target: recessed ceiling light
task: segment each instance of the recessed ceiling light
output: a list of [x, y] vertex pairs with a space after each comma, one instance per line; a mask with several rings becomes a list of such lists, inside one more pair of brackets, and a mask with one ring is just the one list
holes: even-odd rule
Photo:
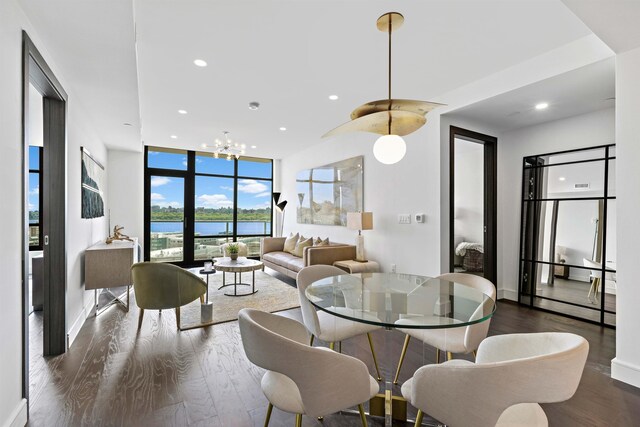
[[566, 178], [561, 176], [561, 177], [558, 178], [560, 182], [561, 181], [565, 181], [566, 179]]
[[202, 148], [207, 148], [207, 144], [204, 143], [202, 144], [201, 145]]
[[329, 98], [331, 100], [337, 100], [339, 99], [338, 95], [330, 95]]
[[249, 109], [252, 110], [258, 110], [260, 105], [259, 102], [254, 101], [249, 103]]
[[170, 135], [170, 138], [173, 139], [177, 139], [177, 136], [175, 135]]
[[178, 113], [183, 115], [187, 114], [187, 111], [182, 109], [181, 109], [177, 111], [179, 112]]
[[132, 124], [130, 123], [123, 123], [124, 126], [132, 126]]
[[535, 108], [538, 110], [542, 110], [548, 108], [549, 104], [545, 102], [540, 103], [536, 104]]
[[280, 127], [279, 130], [281, 131], [285, 131], [288, 129], [285, 127]]
[[252, 145], [251, 148], [254, 149], [258, 147], [256, 145]]
[[194, 62], [195, 65], [199, 67], [205, 67], [207, 66], [207, 62], [201, 59], [195, 59]]

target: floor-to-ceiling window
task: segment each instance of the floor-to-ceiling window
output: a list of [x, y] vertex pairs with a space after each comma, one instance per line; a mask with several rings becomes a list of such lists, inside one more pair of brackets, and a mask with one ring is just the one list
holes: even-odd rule
[[227, 242], [238, 241], [247, 244], [249, 256], [259, 256], [261, 238], [272, 235], [272, 160], [246, 157], [228, 159], [213, 157], [211, 153], [172, 149], [147, 147], [145, 155], [145, 259], [158, 262], [171, 262], [187, 265], [221, 255], [220, 245]]
[[28, 197], [29, 219], [29, 251], [42, 250], [42, 229], [41, 225], [40, 214], [42, 203], [42, 195], [40, 190], [42, 186], [42, 147], [38, 146], [29, 146], [29, 190]]

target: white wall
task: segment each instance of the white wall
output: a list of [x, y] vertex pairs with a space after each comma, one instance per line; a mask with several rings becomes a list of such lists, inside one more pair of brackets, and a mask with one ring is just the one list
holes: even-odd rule
[[[342, 226], [327, 226], [296, 223], [296, 210], [298, 203], [295, 185], [295, 177], [298, 171], [361, 155], [364, 155], [364, 210], [373, 212], [374, 230], [363, 232], [367, 257], [380, 262], [383, 269], [389, 272], [391, 263], [397, 264], [398, 271], [420, 274], [439, 274], [439, 202], [440, 198], [439, 185], [439, 116], [430, 116], [426, 126], [413, 134], [406, 137], [407, 155], [402, 161], [394, 165], [383, 165], [374, 159], [372, 148], [377, 136], [370, 134], [354, 134], [344, 137], [327, 140], [282, 160], [280, 170], [282, 197], [288, 201], [284, 225], [285, 235], [291, 231], [300, 232], [306, 236], [328, 237], [333, 241], [354, 244], [357, 232]], [[422, 213], [427, 215], [426, 223], [398, 224], [397, 215], [404, 213], [409, 214]]]
[[46, 43], [42, 41], [14, 0], [5, 0], [0, 3], [0, 86], [0, 127], [2, 134], [0, 145], [0, 180], [4, 183], [2, 188], [3, 208], [0, 212], [0, 220], [4, 227], [3, 243], [0, 247], [0, 267], [3, 277], [2, 285], [3, 307], [0, 311], [0, 404], [0, 426], [14, 422], [19, 425], [24, 423], [26, 415], [21, 386], [22, 371], [21, 292], [21, 217], [22, 213], [21, 204], [22, 195], [21, 180], [22, 154], [21, 119], [22, 114], [21, 97], [22, 75], [22, 29], [26, 29], [32, 39], [69, 95], [67, 136], [68, 140], [67, 209], [68, 214], [67, 231], [67, 330], [73, 333], [72, 328], [77, 319], [84, 320], [84, 309], [92, 303], [92, 294], [84, 291], [81, 278], [82, 254], [85, 248], [106, 235], [106, 220], [80, 220], [80, 146], [84, 145], [108, 168], [105, 147], [92, 131], [90, 123], [83, 113], [83, 108], [74, 97], [72, 83], [65, 80], [64, 75], [47, 52]]
[[612, 362], [612, 377], [640, 388], [640, 328], [638, 328], [638, 307], [640, 307], [640, 289], [637, 278], [638, 250], [637, 243], [640, 239], [640, 226], [637, 218], [640, 211], [640, 193], [637, 188], [640, 178], [640, 139], [640, 83], [638, 79], [640, 75], [640, 48], [616, 55], [616, 96], [617, 184], [617, 226], [619, 231], [617, 242], [617, 306], [616, 357]]
[[144, 243], [144, 230], [143, 226], [144, 216], [144, 193], [143, 189], [144, 175], [144, 152], [139, 152], [115, 150], [108, 150], [108, 159], [111, 169], [108, 175], [109, 203], [109, 219], [111, 230], [116, 225], [125, 226], [124, 233], [132, 237], [137, 237], [141, 247]]
[[582, 115], [506, 132], [499, 136], [498, 149], [498, 275], [499, 290], [505, 298], [517, 300], [520, 216], [521, 208], [522, 161], [525, 156], [613, 143], [615, 138], [615, 109], [605, 109]]

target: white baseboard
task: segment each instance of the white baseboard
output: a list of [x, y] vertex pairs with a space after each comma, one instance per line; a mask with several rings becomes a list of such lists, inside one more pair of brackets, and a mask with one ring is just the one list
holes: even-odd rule
[[92, 297], [89, 302], [85, 304], [81, 312], [75, 320], [69, 330], [67, 334], [67, 349], [69, 349], [73, 342], [76, 338], [79, 332], [85, 321], [89, 316], [94, 308], [94, 302]]
[[27, 423], [28, 420], [27, 415], [27, 400], [23, 398], [14, 410], [13, 410], [8, 419], [3, 423], [4, 427], [24, 427]]
[[517, 291], [512, 290], [508, 289], [499, 289], [497, 292], [497, 298], [498, 300], [502, 299], [506, 299], [514, 301], [518, 301], [518, 295]]
[[612, 360], [611, 369], [611, 377], [615, 379], [639, 388], [640, 388], [640, 366], [636, 365], [626, 362], [619, 360], [617, 357]]

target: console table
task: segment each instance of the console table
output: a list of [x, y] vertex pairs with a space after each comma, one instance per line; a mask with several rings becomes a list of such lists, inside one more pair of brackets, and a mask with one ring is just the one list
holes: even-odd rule
[[[129, 295], [132, 282], [130, 270], [132, 265], [138, 261], [138, 246], [137, 239], [133, 238], [134, 242], [124, 241], [115, 241], [109, 245], [101, 241], [85, 250], [85, 290], [94, 290], [94, 301], [96, 308], [96, 316], [112, 305], [117, 303], [122, 305], [127, 312], [129, 308]], [[102, 307], [98, 307], [98, 288], [109, 293], [112, 299]], [[126, 292], [118, 296], [114, 294], [110, 288], [126, 287]], [[126, 293], [126, 303], [122, 300]]]

